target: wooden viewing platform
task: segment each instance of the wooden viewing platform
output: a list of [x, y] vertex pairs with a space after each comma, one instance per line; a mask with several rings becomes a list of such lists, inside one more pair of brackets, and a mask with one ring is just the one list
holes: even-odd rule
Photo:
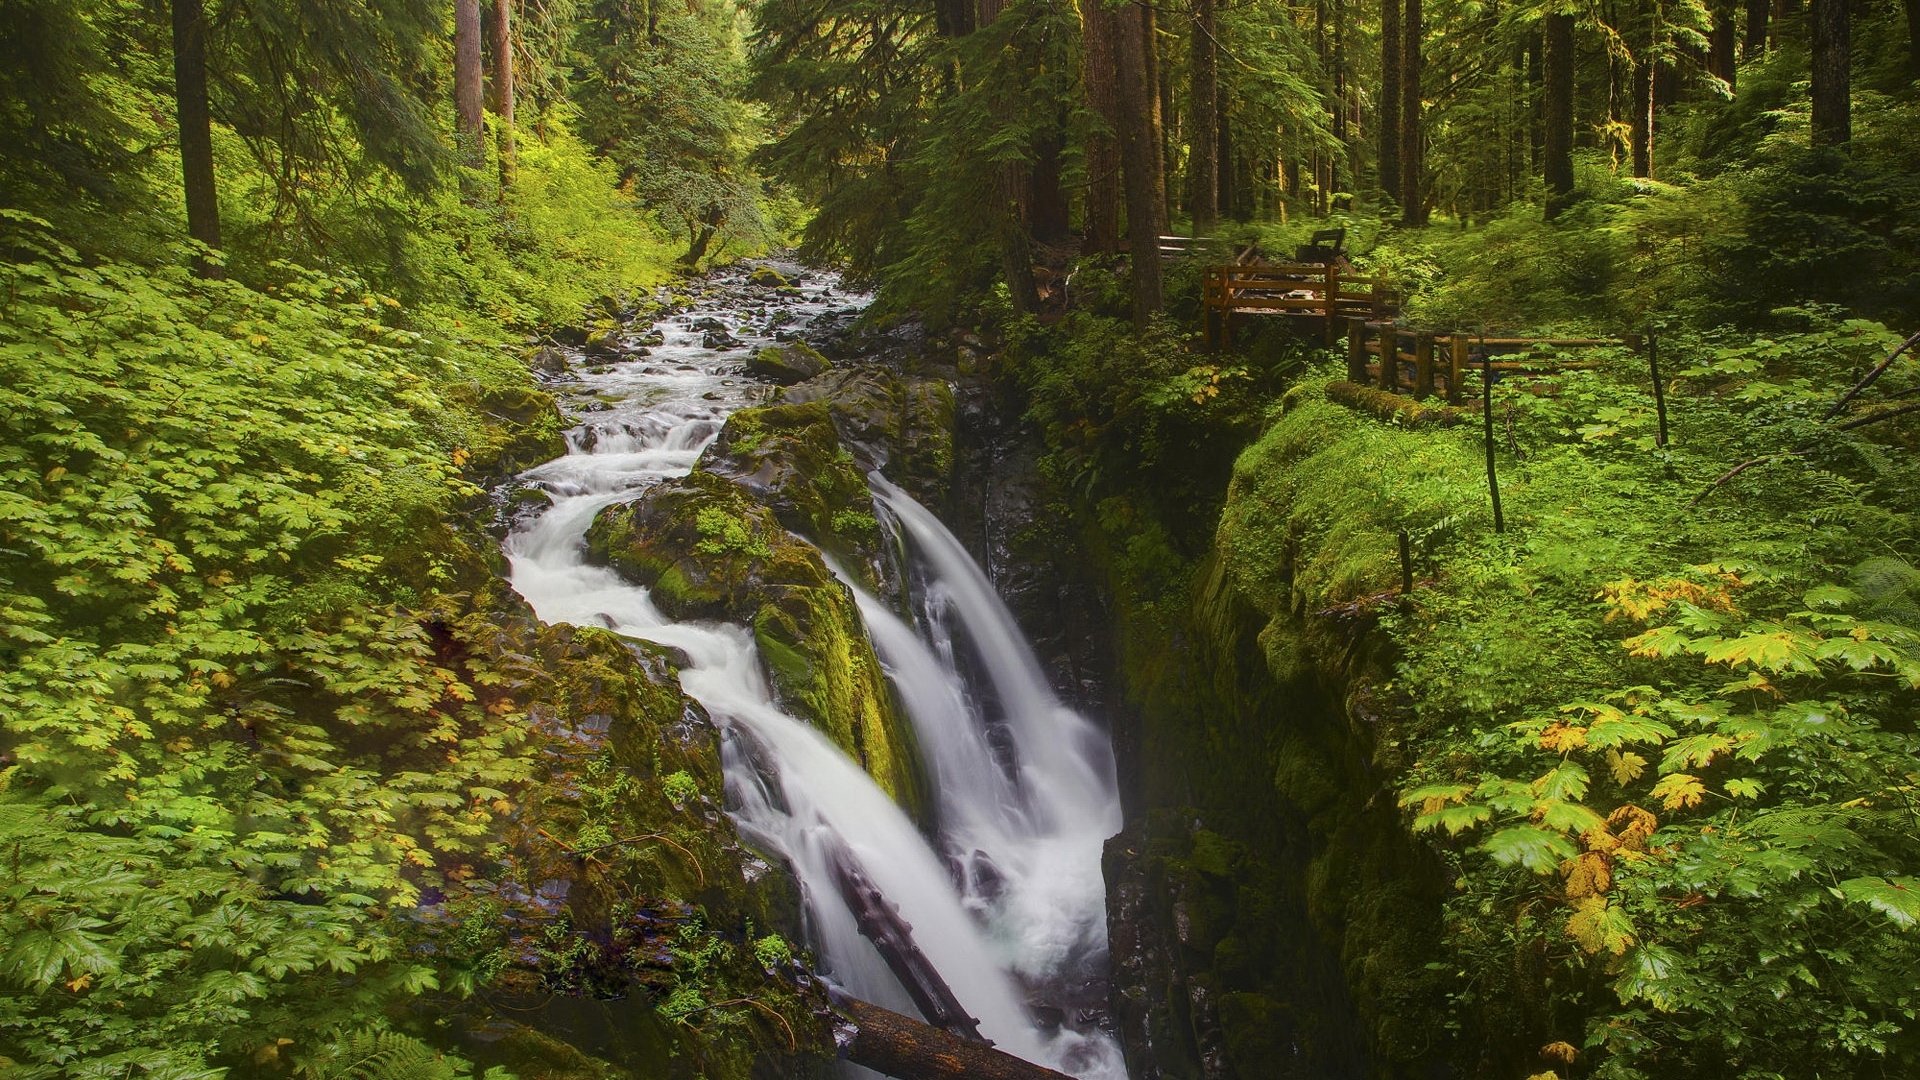
[[1306, 324], [1323, 332], [1327, 344], [1334, 344], [1347, 320], [1378, 321], [1390, 319], [1397, 309], [1397, 297], [1381, 278], [1344, 275], [1336, 261], [1323, 263], [1277, 263], [1216, 266], [1205, 270], [1202, 295], [1206, 345], [1211, 351], [1224, 343], [1231, 347], [1234, 318], [1240, 315], [1279, 316], [1316, 322]]
[[[1465, 333], [1435, 333], [1398, 327], [1389, 322], [1350, 317], [1347, 322], [1349, 380], [1393, 392], [1408, 392], [1418, 400], [1440, 393], [1449, 404], [1461, 404], [1463, 376], [1467, 370], [1542, 374], [1598, 367], [1599, 361], [1562, 359], [1540, 353], [1627, 344], [1616, 338], [1487, 337]], [[1383, 363], [1381, 357], [1390, 351], [1391, 360]]]

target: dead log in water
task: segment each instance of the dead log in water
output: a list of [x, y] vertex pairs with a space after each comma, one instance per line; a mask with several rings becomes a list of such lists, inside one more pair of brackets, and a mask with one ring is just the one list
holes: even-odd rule
[[860, 1000], [843, 1001], [840, 1009], [858, 1028], [843, 1054], [847, 1060], [901, 1080], [1071, 1080], [1063, 1074], [996, 1049], [987, 1043], [972, 1040]]
[[912, 927], [865, 873], [852, 851], [841, 844], [833, 851], [833, 872], [836, 885], [855, 918], [859, 930], [873, 945], [931, 1026], [980, 1043], [988, 1042], [977, 1031], [978, 1020], [967, 1013], [941, 975], [913, 940]]

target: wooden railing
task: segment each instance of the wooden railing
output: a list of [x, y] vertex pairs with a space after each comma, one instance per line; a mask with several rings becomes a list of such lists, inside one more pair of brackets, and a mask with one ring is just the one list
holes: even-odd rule
[[1205, 270], [1202, 299], [1207, 348], [1230, 344], [1236, 315], [1277, 315], [1322, 320], [1326, 343], [1335, 343], [1342, 327], [1348, 319], [1379, 320], [1391, 318], [1398, 300], [1387, 284], [1378, 278], [1342, 275], [1337, 264], [1283, 263], [1216, 266]]
[[1467, 333], [1436, 333], [1397, 327], [1390, 322], [1353, 318], [1347, 320], [1349, 380], [1394, 392], [1406, 392], [1420, 400], [1440, 393], [1450, 405], [1463, 402], [1463, 375], [1469, 370], [1545, 374], [1600, 366], [1595, 360], [1571, 360], [1555, 355], [1569, 350], [1626, 344], [1620, 338], [1575, 338], [1488, 337]]

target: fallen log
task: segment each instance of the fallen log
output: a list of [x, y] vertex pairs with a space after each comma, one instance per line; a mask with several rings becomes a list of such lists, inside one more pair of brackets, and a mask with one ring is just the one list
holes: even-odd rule
[[842, 1052], [847, 1060], [900, 1080], [1070, 1080], [1066, 1075], [993, 1048], [990, 1044], [974, 1041], [866, 1002], [846, 999], [839, 1008], [858, 1028]]
[[967, 1012], [938, 971], [914, 941], [912, 927], [866, 874], [853, 853], [843, 845], [837, 845], [833, 853], [832, 868], [836, 886], [853, 914], [860, 932], [871, 942], [927, 1021], [934, 1027], [985, 1044], [986, 1040], [977, 1031], [978, 1020]]

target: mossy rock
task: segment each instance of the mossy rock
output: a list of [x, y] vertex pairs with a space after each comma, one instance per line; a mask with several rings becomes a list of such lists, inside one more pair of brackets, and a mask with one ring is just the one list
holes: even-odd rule
[[840, 557], [870, 558], [877, 538], [870, 491], [853, 455], [842, 445], [827, 404], [818, 401], [743, 409], [733, 414], [701, 460], [700, 471], [727, 477], [750, 494], [754, 501], [771, 509], [781, 524], [816, 541]]
[[925, 807], [925, 791], [911, 730], [896, 706], [850, 591], [833, 575], [815, 548], [791, 535], [768, 509], [750, 500], [745, 491], [723, 477], [698, 471], [652, 489], [643, 500], [604, 509], [588, 531], [589, 555], [652, 591], [655, 602], [671, 617], [723, 620], [752, 627], [768, 676], [782, 707], [828, 734], [904, 808], [918, 815]]
[[951, 386], [942, 380], [904, 376], [883, 367], [839, 368], [782, 391], [781, 402], [796, 405], [823, 403], [839, 436], [865, 470], [881, 469], [887, 476], [921, 501], [937, 505], [945, 500], [954, 466], [955, 400]]
[[476, 422], [465, 449], [467, 473], [483, 478], [501, 479], [566, 453], [564, 422], [553, 396], [527, 383], [485, 387], [477, 383], [455, 384], [443, 391], [451, 402], [468, 410]]
[[747, 373], [757, 378], [783, 386], [796, 384], [819, 375], [832, 367], [832, 361], [804, 343], [795, 343], [764, 348], [755, 353], [746, 363]]
[[791, 287], [793, 282], [783, 274], [772, 267], [761, 266], [756, 268], [748, 275], [748, 284], [755, 286], [782, 289]]

